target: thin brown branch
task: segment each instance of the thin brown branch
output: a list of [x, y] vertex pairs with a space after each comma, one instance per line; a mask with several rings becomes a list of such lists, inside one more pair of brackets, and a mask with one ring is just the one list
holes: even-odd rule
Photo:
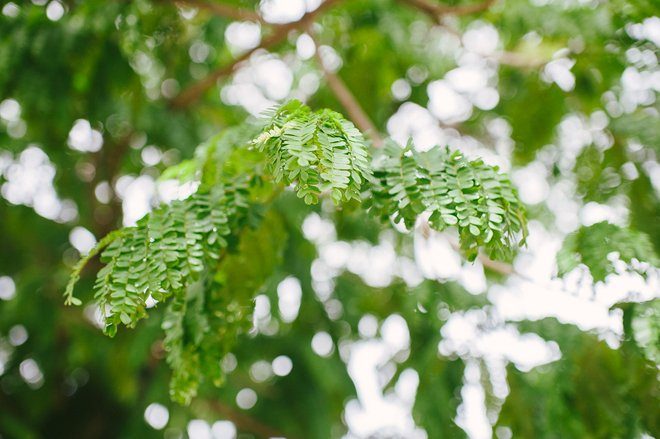
[[327, 68], [320, 54], [318, 42], [310, 32], [315, 43], [316, 47], [315, 56], [326, 80], [327, 84], [330, 89], [347, 112], [349, 117], [361, 131], [370, 137], [375, 147], [380, 147], [383, 143], [383, 139], [375, 125], [363, 109], [361, 105], [341, 78], [336, 74]]
[[231, 74], [237, 65], [246, 60], [256, 51], [260, 49], [268, 49], [276, 45], [285, 40], [290, 31], [305, 28], [312, 24], [319, 14], [343, 0], [326, 0], [315, 10], [307, 13], [297, 21], [280, 25], [274, 27], [272, 34], [263, 40], [260, 45], [245, 53], [230, 63], [215, 70], [198, 82], [185, 89], [177, 96], [172, 100], [170, 104], [172, 108], [181, 109], [190, 106], [195, 102], [221, 78]]
[[[486, 255], [480, 252], [477, 257], [485, 269], [507, 276], [513, 274], [525, 280], [532, 281], [528, 276], [519, 272], [510, 264], [504, 262], [492, 260]], [[420, 221], [418, 224], [418, 229], [423, 237], [427, 239], [431, 236], [432, 230], [428, 222], [426, 221]], [[453, 250], [460, 253], [461, 249], [457, 242], [449, 238], [449, 243]]]
[[219, 3], [213, 1], [197, 0], [173, 0], [177, 5], [184, 6], [193, 7], [201, 10], [205, 10], [215, 15], [228, 18], [233, 20], [248, 21], [262, 22], [263, 20], [259, 14], [255, 11], [235, 7], [227, 4]]
[[230, 75], [234, 70], [237, 65], [248, 59], [258, 49], [263, 47], [261, 46], [257, 47], [243, 54], [228, 64], [215, 70], [205, 77], [190, 86], [181, 92], [169, 102], [170, 107], [174, 109], [182, 109], [191, 105], [195, 102], [221, 78]]
[[[501, 51], [490, 55], [485, 55], [487, 58], [497, 62], [497, 63], [523, 69], [533, 69], [541, 67], [548, 63], [552, 59], [541, 58], [528, 54], [505, 51]], [[461, 32], [446, 22], [437, 22], [438, 26], [460, 40], [462, 36]]]
[[502, 51], [491, 56], [491, 58], [501, 64], [523, 69], [534, 69], [542, 67], [552, 60], [550, 58], [546, 58], [515, 52]]
[[218, 400], [207, 400], [208, 407], [218, 414], [234, 423], [239, 431], [250, 432], [262, 438], [281, 437], [291, 438], [292, 437], [270, 426], [265, 424], [245, 413], [243, 413]]
[[104, 147], [97, 153], [91, 156], [91, 163], [96, 171], [93, 178], [87, 185], [87, 194], [89, 205], [94, 213], [92, 227], [92, 232], [99, 238], [105, 236], [116, 227], [117, 222], [121, 217], [121, 205], [115, 197], [110, 200], [109, 204], [99, 209], [101, 205], [97, 199], [95, 193], [95, 187], [104, 180], [111, 185], [117, 177], [126, 155], [128, 153], [130, 142], [134, 132], [130, 130], [118, 139], [113, 139], [107, 136], [104, 140]]
[[[514, 275], [518, 277], [527, 281], [534, 282], [530, 277], [522, 273], [517, 270], [510, 264], [503, 262], [490, 259], [488, 256], [480, 252], [477, 257], [477, 258], [484, 268], [494, 272], [499, 273], [506, 276], [510, 275]], [[455, 248], [453, 244], [451, 245], [455, 250], [460, 252], [460, 249], [457, 245]]]
[[491, 7], [496, 0], [486, 0], [480, 3], [475, 4], [451, 6], [437, 3], [432, 0], [400, 0], [400, 1], [416, 8], [427, 14], [437, 21], [444, 16], [449, 15], [459, 16], [472, 14], [484, 11]]

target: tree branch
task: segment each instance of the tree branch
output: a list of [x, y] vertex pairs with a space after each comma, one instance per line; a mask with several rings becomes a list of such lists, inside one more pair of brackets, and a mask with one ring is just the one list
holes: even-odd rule
[[427, 14], [437, 21], [443, 16], [448, 15], [460, 16], [474, 14], [486, 10], [491, 7], [496, 0], [486, 0], [481, 3], [466, 5], [451, 6], [437, 3], [431, 0], [399, 0], [400, 2], [405, 3], [418, 9]]
[[177, 5], [184, 6], [194, 7], [201, 10], [205, 10], [215, 15], [228, 18], [233, 20], [263, 22], [263, 20], [257, 12], [246, 9], [239, 8], [225, 4], [213, 2], [209, 2], [202, 0], [173, 0]]
[[248, 59], [256, 51], [260, 49], [268, 49], [276, 45], [285, 40], [290, 31], [305, 28], [312, 24], [319, 14], [342, 0], [327, 0], [320, 4], [318, 8], [305, 14], [302, 18], [297, 21], [276, 26], [272, 34], [263, 40], [260, 45], [248, 51], [230, 63], [215, 70], [198, 82], [184, 90], [170, 102], [171, 108], [180, 109], [190, 106], [194, 103], [222, 77], [230, 75], [238, 64]]
[[516, 52], [512, 52], [502, 51], [491, 56], [492, 59], [501, 64], [522, 69], [534, 69], [542, 67], [551, 61], [551, 58], [544, 58]]
[[[506, 276], [511, 275], [515, 275], [527, 281], [532, 281], [532, 279], [516, 270], [512, 265], [507, 263], [490, 259], [488, 256], [480, 252], [477, 257], [483, 266], [483, 267], [492, 271]], [[419, 231], [424, 239], [430, 238], [432, 231], [428, 221], [419, 221], [417, 226]], [[454, 251], [461, 253], [461, 249], [457, 242], [448, 237], [448, 242]]]
[[347, 112], [349, 117], [362, 132], [368, 134], [372, 141], [375, 147], [381, 147], [383, 143], [383, 139], [375, 125], [363, 109], [358, 101], [344, 82], [338, 75], [328, 69], [325, 65], [319, 51], [320, 46], [318, 42], [310, 31], [310, 34], [316, 46], [315, 56], [327, 82], [328, 86], [333, 93]]
[[[297, 21], [276, 26], [270, 37], [263, 40], [260, 45], [248, 51], [227, 65], [217, 69], [198, 82], [187, 88], [171, 101], [170, 107], [180, 109], [190, 106], [195, 102], [222, 77], [230, 75], [238, 64], [248, 59], [258, 49], [267, 49], [283, 41], [291, 30], [309, 28], [318, 14], [342, 0], [326, 0], [317, 9], [306, 14]], [[320, 46], [313, 33], [309, 32], [315, 43], [317, 49], [315, 55], [330, 89], [347, 112], [349, 117], [362, 132], [369, 134], [375, 147], [382, 147], [383, 138], [374, 124], [341, 78], [325, 66], [318, 50]], [[467, 15], [483, 11], [489, 8], [496, 0], [486, 0], [480, 4], [450, 6], [434, 3], [430, 0], [398, 0], [417, 8], [431, 16], [435, 21], [446, 15]], [[265, 437], [279, 436], [269, 428], [223, 404], [210, 401], [215, 410], [233, 420], [239, 427]], [[214, 3], [210, 4], [200, 0], [178, 0], [178, 2], [206, 9], [218, 15], [244, 20], [262, 21], [258, 14]], [[518, 272], [509, 264], [492, 260], [483, 254], [479, 254], [478, 258], [484, 267], [504, 275], [514, 274], [525, 279], [529, 278]], [[452, 244], [453, 249], [460, 251], [457, 245]]]
[[215, 70], [208, 75], [184, 90], [171, 100], [169, 104], [172, 109], [183, 109], [193, 104], [222, 77], [230, 75], [234, 70], [236, 66], [246, 60], [257, 50], [263, 46], [263, 45], [254, 48], [245, 53], [230, 63]]
[[208, 407], [218, 414], [233, 422], [239, 431], [251, 432], [262, 438], [281, 437], [291, 438], [292, 437], [268, 425], [263, 424], [258, 420], [245, 413], [240, 412], [218, 400], [206, 400]]

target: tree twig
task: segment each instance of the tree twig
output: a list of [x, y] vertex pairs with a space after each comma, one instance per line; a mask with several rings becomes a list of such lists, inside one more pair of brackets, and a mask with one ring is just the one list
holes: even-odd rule
[[172, 109], [182, 109], [191, 105], [195, 102], [208, 90], [215, 84], [217, 80], [232, 73], [237, 65], [248, 59], [254, 52], [263, 46], [264, 45], [254, 48], [243, 54], [238, 58], [234, 60], [230, 63], [215, 70], [208, 75], [184, 90], [171, 100], [169, 104]]
[[[501, 51], [487, 55], [481, 54], [486, 58], [494, 61], [500, 64], [523, 69], [532, 69], [541, 67], [548, 63], [552, 59], [534, 57], [522, 53], [505, 51]], [[437, 25], [442, 29], [446, 31], [460, 40], [462, 36], [461, 32], [445, 22], [438, 21]]]
[[[297, 21], [277, 26], [271, 35], [262, 41], [260, 45], [248, 51], [227, 65], [217, 69], [198, 82], [184, 90], [176, 97], [170, 103], [173, 108], [184, 108], [192, 104], [196, 101], [222, 77], [231, 74], [237, 65], [246, 60], [256, 51], [260, 49], [267, 49], [283, 41], [291, 30], [310, 28], [318, 14], [342, 0], [326, 0], [317, 9], [306, 14]], [[383, 143], [383, 138], [376, 127], [342, 79], [326, 67], [318, 50], [320, 46], [312, 32], [309, 32], [317, 48], [315, 55], [330, 89], [347, 112], [349, 117], [361, 131], [369, 134], [375, 147], [381, 147]], [[486, 0], [479, 4], [455, 6], [450, 6], [434, 3], [430, 0], [399, 0], [419, 9], [438, 20], [445, 15], [466, 15], [479, 12], [487, 9], [497, 0]], [[478, 258], [484, 267], [498, 273], [506, 275], [514, 274], [526, 279], [526, 276], [516, 271], [511, 265], [497, 261], [492, 260], [485, 255], [479, 254]], [[232, 11], [221, 9], [226, 5], [212, 4], [206, 3], [201, 0], [178, 0], [182, 3], [208, 9], [217, 14], [233, 18], [250, 11]], [[264, 436], [278, 436], [271, 431], [266, 432], [271, 427], [254, 425], [251, 420], [245, 429]], [[215, 407], [217, 411], [223, 410], [227, 416], [231, 408], [223, 405]], [[233, 411], [234, 416], [246, 416], [241, 413]], [[461, 250], [452, 242], [453, 249]], [[239, 19], [249, 19], [244, 14]], [[253, 428], [263, 428], [268, 429], [258, 431]], [[239, 426], [239, 419], [232, 420]], [[243, 418], [240, 422], [247, 421]]]
[[233, 20], [263, 22], [262, 17], [255, 11], [239, 8], [226, 4], [201, 0], [174, 0], [174, 3], [183, 6], [195, 7], [201, 10], [205, 10], [215, 15], [228, 18]]
[[221, 78], [232, 73], [236, 66], [240, 63], [248, 59], [256, 51], [260, 49], [268, 49], [285, 40], [290, 31], [308, 27], [317, 17], [320, 13], [343, 0], [326, 0], [316, 9], [307, 13], [297, 21], [276, 26], [272, 34], [263, 40], [260, 45], [248, 51], [230, 63], [215, 70], [198, 82], [185, 89], [170, 102], [171, 108], [180, 109], [190, 106], [195, 102]]
[[[528, 276], [519, 272], [510, 264], [503, 262], [490, 259], [488, 256], [480, 252], [477, 257], [483, 266], [485, 268], [497, 273], [507, 276], [513, 274], [525, 280], [532, 281]], [[419, 231], [424, 238], [427, 239], [431, 236], [432, 229], [427, 221], [420, 221], [417, 226]], [[448, 237], [448, 242], [454, 251], [461, 253], [461, 249], [457, 242]]]
[[363, 109], [361, 105], [341, 78], [326, 67], [319, 50], [320, 46], [311, 31], [310, 34], [316, 46], [315, 56], [327, 82], [328, 86], [333, 93], [347, 112], [349, 117], [362, 132], [368, 134], [376, 148], [383, 145], [383, 139], [375, 125]]
[[533, 57], [522, 53], [503, 51], [498, 53], [493, 54], [490, 58], [501, 64], [522, 69], [534, 69], [542, 67], [551, 61], [551, 58]]
[[233, 422], [236, 426], [238, 430], [254, 433], [259, 437], [265, 438], [278, 437], [284, 437], [291, 438], [291, 436], [279, 431], [273, 427], [262, 423], [258, 420], [245, 413], [243, 413], [218, 400], [206, 400], [208, 407], [216, 413]]
[[436, 3], [431, 0], [398, 0], [416, 8], [431, 16], [435, 21], [446, 15], [451, 15], [458, 16], [474, 14], [488, 9], [497, 0], [485, 0], [481, 3], [465, 5], [452, 6]]

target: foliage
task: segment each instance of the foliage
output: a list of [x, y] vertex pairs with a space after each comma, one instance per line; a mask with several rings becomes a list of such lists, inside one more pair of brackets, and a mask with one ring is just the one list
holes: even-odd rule
[[[487, 435], [519, 437], [657, 437], [658, 301], [655, 294], [660, 237], [658, 178], [657, 1], [401, 0], [326, 0], [303, 16], [316, 2], [252, 0], [12, 1], [0, 5], [0, 436], [10, 438], [71, 437], [187, 437], [203, 422], [232, 421], [239, 437], [411, 437], [417, 432], [430, 438]], [[566, 290], [574, 283], [540, 278], [557, 263], [560, 276], [583, 265], [598, 284], [591, 297]], [[383, 431], [366, 426], [375, 401], [399, 404], [393, 416], [379, 416]], [[472, 407], [475, 385], [483, 390], [487, 420], [473, 430]], [[559, 349], [562, 358], [530, 368], [531, 352]], [[168, 409], [164, 428], [151, 422], [155, 402]], [[543, 307], [527, 313], [532, 295], [543, 291]], [[329, 354], [313, 348], [318, 334], [331, 344]], [[258, 397], [251, 409], [238, 402], [250, 390]], [[558, 260], [548, 253], [567, 237]], [[287, 374], [274, 367], [280, 360], [292, 362]], [[272, 15], [282, 4], [287, 17]]]
[[298, 101], [292, 101], [273, 112], [271, 119], [261, 135], [256, 138], [254, 142], [258, 149], [266, 154], [267, 166], [277, 182], [282, 182], [287, 185], [295, 184], [295, 192], [309, 204], [316, 203], [320, 194], [329, 190], [333, 199], [337, 203], [354, 199], [359, 201], [361, 184], [371, 176], [365, 142], [360, 132], [348, 121], [335, 112], [324, 110], [314, 113], [309, 108]]
[[635, 437], [644, 432], [657, 436], [660, 431], [657, 415], [651, 409], [659, 391], [656, 365], [642, 358], [631, 343], [627, 343], [618, 351], [595, 339], [594, 335], [582, 333], [569, 326], [561, 325], [551, 319], [530, 325], [544, 336], [569, 341], [572, 349], [564, 351], [564, 359], [526, 374], [511, 368], [509, 374], [510, 395], [502, 409], [497, 425], [509, 427], [515, 437], [592, 437], [596, 438], [615, 437]]
[[[202, 170], [203, 187], [190, 197], [159, 208], [138, 221], [137, 225], [112, 232], [89, 253], [94, 256], [104, 246], [95, 288], [95, 298], [104, 318], [105, 333], [114, 336], [120, 323], [132, 328], [146, 314], [147, 302], [164, 303], [171, 299], [163, 319], [164, 345], [173, 374], [170, 393], [175, 400], [189, 404], [206, 372], [219, 384], [218, 365], [238, 333], [249, 329], [250, 315], [246, 301], [255, 296], [277, 265], [277, 243], [286, 239], [273, 224], [268, 224], [267, 235], [240, 231], [251, 225], [251, 216], [262, 217], [264, 205], [251, 205], [251, 192], [262, 192], [263, 179], [268, 180], [259, 170], [268, 170], [276, 183], [294, 187], [295, 194], [307, 204], [316, 203], [322, 193], [328, 191], [336, 203], [360, 200], [362, 183], [372, 180], [365, 143], [360, 132], [339, 114], [328, 110], [313, 112], [299, 101], [292, 101], [269, 113], [269, 120], [262, 132], [250, 143], [231, 144], [238, 132], [232, 131], [201, 147], [200, 157], [205, 165], [219, 157], [215, 181]], [[431, 210], [430, 224], [440, 230], [456, 224], [463, 245], [474, 260], [480, 245], [488, 248], [491, 254], [503, 255], [513, 251], [515, 234], [525, 227], [523, 210], [508, 179], [480, 161], [467, 161], [459, 154], [437, 148], [425, 154], [413, 154], [411, 149], [390, 145], [385, 152], [391, 155], [375, 173], [381, 180], [372, 190], [378, 216], [404, 217], [407, 225], [414, 225], [417, 214]], [[64, 296], [67, 304], [81, 304], [72, 293], [88, 255], [75, 268]], [[216, 289], [215, 283], [226, 286], [217, 294], [222, 300], [211, 300], [206, 291]], [[270, 200], [284, 188], [271, 185], [271, 194], [263, 194]], [[251, 159], [255, 149], [263, 153], [262, 164]], [[228, 240], [239, 242], [226, 257]], [[191, 167], [186, 165], [168, 173], [174, 176]], [[252, 162], [252, 169], [235, 170]]]
[[251, 328], [250, 309], [254, 294], [260, 290], [280, 262], [285, 233], [277, 216], [264, 219], [256, 230], [248, 229], [242, 234], [236, 253], [229, 254], [222, 259], [208, 281], [190, 285], [186, 294], [174, 298], [169, 304], [164, 317], [162, 326], [165, 331], [164, 347], [168, 352], [168, 362], [173, 371], [171, 386], [171, 395], [177, 401], [188, 404], [195, 395], [200, 382], [206, 379], [218, 385], [224, 380], [218, 365], [227, 353], [232, 349], [237, 337]]
[[[563, 276], [583, 263], [589, 270], [595, 282], [604, 281], [607, 275], [617, 272], [613, 261], [609, 256], [611, 252], [616, 252], [619, 259], [630, 266], [634, 261], [647, 263], [657, 266], [658, 260], [648, 236], [640, 232], [626, 228], [622, 228], [607, 222], [600, 222], [583, 228], [567, 236], [557, 256], [557, 262], [559, 275]], [[642, 267], [637, 270], [645, 271]]]
[[462, 248], [466, 251], [469, 260], [474, 260], [477, 256], [479, 247], [485, 247], [489, 255], [496, 258], [505, 258], [511, 254], [517, 243], [516, 232], [523, 232], [520, 244], [524, 244], [527, 232], [524, 211], [508, 178], [499, 172], [497, 168], [486, 165], [480, 160], [469, 161], [458, 151], [450, 152], [448, 148], [437, 147], [425, 152], [415, 152], [410, 144], [403, 150], [395, 144], [389, 144], [381, 161], [375, 170], [376, 182], [373, 189], [373, 211], [378, 215], [385, 218], [392, 215], [395, 222], [402, 221], [409, 229], [414, 226], [418, 215], [423, 212], [430, 212], [429, 225], [439, 231], [455, 225], [458, 230]]
[[629, 335], [630, 341], [635, 343], [639, 349], [648, 360], [656, 364], [660, 363], [660, 336], [660, 301], [656, 300], [640, 303], [628, 303], [620, 304], [617, 308], [622, 308], [624, 313], [624, 320], [625, 332]]

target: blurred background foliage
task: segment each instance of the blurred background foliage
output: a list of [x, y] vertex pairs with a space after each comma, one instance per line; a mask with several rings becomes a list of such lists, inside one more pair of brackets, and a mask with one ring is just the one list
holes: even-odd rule
[[[660, 247], [660, 120], [658, 116], [660, 21], [655, 0], [501, 0], [481, 2], [423, 0], [244, 0], [118, 1], [34, 0], [1, 3], [0, 33], [0, 436], [4, 438], [75, 437], [235, 437], [376, 437], [621, 438], [660, 437], [658, 367], [660, 340], [657, 257]], [[374, 144], [381, 133], [403, 143], [411, 136], [419, 149], [445, 144], [510, 171], [531, 219], [530, 243], [510, 266], [481, 257], [474, 265], [457, 260], [453, 235], [423, 231], [395, 235], [358, 211], [308, 207], [286, 192], [275, 202], [283, 246], [282, 263], [255, 297], [254, 327], [219, 365], [228, 375], [220, 388], [208, 384], [187, 408], [168, 400], [169, 368], [164, 364], [160, 308], [133, 330], [121, 330], [113, 340], [102, 335], [94, 306], [63, 307], [62, 294], [73, 263], [96, 241], [121, 224], [132, 224], [151, 208], [186, 191], [159, 176], [164, 169], [192, 156], [196, 146], [215, 134], [293, 96], [314, 108], [330, 107], [354, 119], [361, 108], [371, 122]], [[84, 272], [79, 296], [89, 301], [94, 275]], [[518, 313], [510, 302], [529, 306]], [[568, 235], [556, 265], [553, 259]]]

